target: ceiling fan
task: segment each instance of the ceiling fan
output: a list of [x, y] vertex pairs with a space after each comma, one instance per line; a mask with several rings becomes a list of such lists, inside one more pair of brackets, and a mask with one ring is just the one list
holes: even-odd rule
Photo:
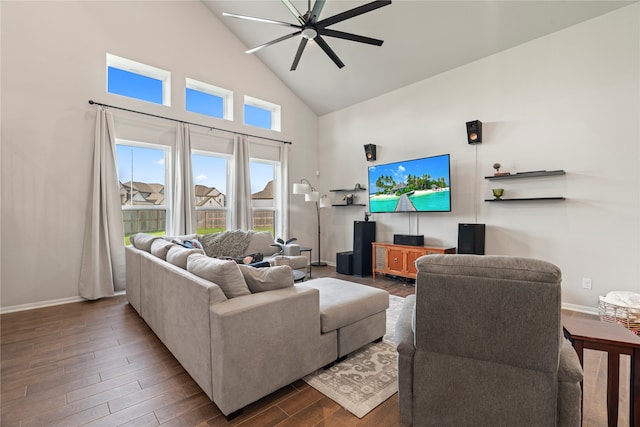
[[324, 19], [318, 20], [326, 0], [316, 0], [311, 10], [311, 0], [308, 0], [308, 10], [303, 16], [289, 0], [281, 0], [297, 20], [297, 24], [224, 12], [223, 16], [285, 26], [299, 29], [295, 32], [281, 37], [246, 51], [246, 53], [253, 53], [263, 48], [302, 34], [300, 43], [290, 70], [295, 71], [308, 41], [313, 39], [339, 68], [345, 67], [343, 63], [325, 41], [322, 36], [326, 36], [379, 46], [383, 45], [383, 40], [376, 39], [326, 28], [329, 26], [371, 11], [390, 4], [392, 0], [379, 0], [368, 3]]

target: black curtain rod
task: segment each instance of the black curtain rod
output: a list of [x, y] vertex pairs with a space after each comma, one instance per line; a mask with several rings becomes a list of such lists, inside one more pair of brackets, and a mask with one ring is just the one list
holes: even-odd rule
[[285, 144], [292, 144], [292, 142], [271, 138], [255, 135], [237, 132], [228, 130], [206, 125], [199, 124], [157, 115], [152, 114], [144, 112], [133, 110], [111, 105], [100, 103], [89, 99], [88, 103], [92, 105], [96, 105], [108, 107], [153, 117], [196, 126], [207, 128], [211, 130], [216, 130], [234, 134], [243, 135], [245, 136], [278, 142]]

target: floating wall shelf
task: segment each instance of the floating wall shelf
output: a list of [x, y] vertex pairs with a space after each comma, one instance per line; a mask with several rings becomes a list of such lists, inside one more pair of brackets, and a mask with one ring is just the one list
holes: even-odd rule
[[536, 198], [514, 198], [508, 199], [510, 198], [504, 199], [485, 199], [485, 202], [505, 202], [528, 201], [553, 201], [566, 200], [566, 198], [564, 197], [538, 197]]
[[[524, 178], [543, 177], [564, 175], [566, 174], [564, 170], [555, 170], [549, 171], [544, 170], [540, 171], [535, 171], [515, 173], [515, 174], [492, 176], [486, 176], [485, 179], [490, 180], [521, 179]], [[536, 197], [534, 198], [515, 198], [485, 199], [485, 202], [504, 202], [527, 201], [553, 201], [566, 200], [565, 197]]]
[[363, 187], [359, 187], [361, 188], [357, 188], [339, 189], [331, 189], [328, 191], [333, 192], [339, 192], [364, 191], [367, 189]]
[[486, 176], [485, 179], [490, 180], [517, 179], [521, 178], [542, 177], [547, 176], [562, 175], [566, 174], [564, 170], [554, 170], [552, 171], [540, 171], [522, 172], [508, 175], [494, 176]]

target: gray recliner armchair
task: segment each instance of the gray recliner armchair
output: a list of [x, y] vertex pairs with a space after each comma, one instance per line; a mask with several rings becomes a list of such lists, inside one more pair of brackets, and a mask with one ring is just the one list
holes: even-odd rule
[[406, 299], [396, 326], [396, 342], [398, 351], [400, 419], [404, 424], [419, 426], [509, 426], [579, 426], [581, 415], [581, 392], [582, 370], [575, 351], [563, 336], [561, 322], [561, 272], [555, 265], [540, 260], [501, 256], [449, 255], [428, 255], [417, 259], [416, 293]]

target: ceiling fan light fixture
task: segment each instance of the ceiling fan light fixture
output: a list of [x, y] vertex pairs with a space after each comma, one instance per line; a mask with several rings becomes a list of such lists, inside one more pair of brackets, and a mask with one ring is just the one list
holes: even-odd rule
[[317, 35], [318, 34], [316, 30], [314, 28], [308, 27], [309, 28], [305, 28], [302, 32], [302, 37], [304, 37], [306, 39], [310, 40], [314, 39]]

